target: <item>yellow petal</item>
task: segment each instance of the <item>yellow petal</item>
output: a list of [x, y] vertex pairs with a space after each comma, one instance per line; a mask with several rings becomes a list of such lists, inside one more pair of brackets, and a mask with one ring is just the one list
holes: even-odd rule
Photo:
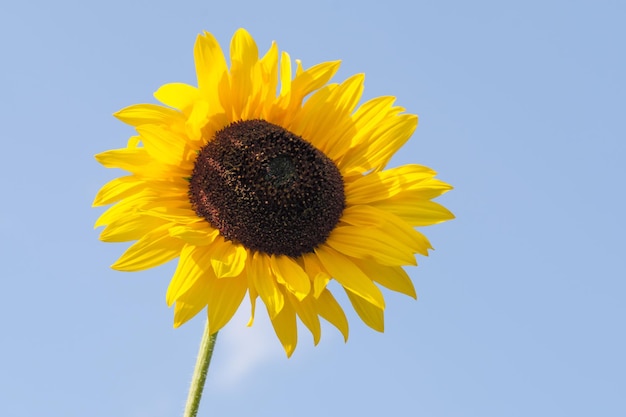
[[319, 273], [315, 276], [314, 281], [314, 298], [318, 298], [322, 292], [326, 287], [331, 278], [329, 274], [323, 273]]
[[174, 321], [173, 328], [178, 328], [179, 327], [197, 315], [201, 311], [206, 307], [206, 303], [187, 303], [179, 300], [175, 303], [174, 308]]
[[[345, 253], [360, 259], [367, 259], [374, 256], [383, 264], [391, 265], [416, 264], [413, 254], [417, 253], [427, 256], [428, 250], [433, 248], [424, 235], [413, 229], [413, 227], [397, 216], [391, 213], [372, 206], [361, 205], [348, 208], [341, 220], [342, 224], [349, 224], [356, 227], [346, 226], [335, 227], [326, 243], [343, 251], [347, 249]], [[376, 219], [381, 223], [371, 226], [373, 221], [368, 219]], [[355, 239], [354, 244], [350, 247], [350, 239]], [[376, 250], [380, 251], [376, 257]], [[397, 263], [403, 258], [403, 262]]]
[[167, 262], [175, 258], [179, 255], [184, 243], [179, 239], [170, 237], [167, 231], [169, 225], [165, 225], [145, 235], [134, 244], [127, 249], [124, 253], [111, 267], [114, 269], [122, 271], [136, 271], [143, 270], [157, 266]]
[[214, 275], [210, 265], [210, 259], [205, 247], [198, 247], [191, 245], [185, 245], [180, 252], [180, 258], [176, 269], [168, 287], [166, 295], [166, 303], [170, 307], [180, 296], [186, 292], [201, 278], [206, 279]]
[[340, 84], [338, 88], [333, 92], [333, 96], [331, 96], [331, 100], [335, 103], [335, 109], [342, 113], [352, 113], [361, 98], [365, 76], [364, 74], [355, 74]]
[[325, 271], [319, 262], [319, 260], [314, 253], [309, 253], [302, 256], [302, 260], [306, 273], [311, 277], [313, 277], [313, 294], [315, 298], [318, 298], [332, 277]]
[[454, 214], [449, 210], [440, 204], [432, 201], [425, 200], [421, 201], [409, 200], [398, 198], [398, 199], [375, 202], [371, 206], [387, 212], [392, 213], [399, 217], [412, 226], [428, 226], [450, 220], [455, 218]]
[[396, 196], [396, 198], [404, 197], [408, 199], [417, 200], [428, 200], [433, 199], [453, 189], [451, 185], [435, 178], [431, 178], [420, 182], [416, 186], [404, 191]]
[[[337, 84], [329, 84], [311, 94], [305, 102], [301, 109], [297, 112], [289, 124], [289, 128], [294, 133], [304, 138], [311, 143], [317, 148], [323, 151], [328, 145], [328, 140], [323, 134], [327, 132], [318, 132], [317, 128], [320, 119], [324, 118], [329, 107], [328, 102], [333, 90], [337, 88]], [[275, 123], [282, 124], [283, 120], [277, 120]]]
[[[141, 137], [146, 150], [151, 157], [160, 162], [171, 165], [178, 166], [184, 165], [187, 151], [186, 145], [186, 141], [180, 136], [157, 125], [143, 125], [136, 128]], [[188, 166], [190, 173], [193, 166]]]
[[344, 341], [348, 341], [349, 329], [348, 322], [344, 312], [329, 290], [324, 289], [316, 300], [316, 308], [320, 316], [336, 327], [341, 332], [344, 337]]
[[417, 116], [409, 114], [404, 114], [396, 117], [395, 123], [383, 126], [384, 132], [372, 143], [365, 157], [370, 161], [370, 165], [377, 170], [384, 169], [391, 158], [408, 140], [416, 129], [418, 120]]
[[125, 199], [115, 204], [107, 209], [99, 216], [94, 225], [94, 228], [96, 228], [107, 225], [121, 217], [130, 216], [136, 216], [137, 211], [132, 201], [138, 199], [130, 197], [127, 199]]
[[297, 66], [295, 79], [291, 80], [292, 71], [290, 59], [288, 53], [283, 53], [281, 63], [283, 64], [281, 90], [278, 106], [286, 113], [282, 116], [288, 116], [284, 119], [280, 118], [275, 122], [290, 128], [293, 116], [298, 114], [302, 105], [303, 101], [308, 95], [324, 86], [336, 72], [340, 66], [340, 61], [327, 62], [316, 65], [303, 71], [300, 60], [296, 60]]
[[[372, 99], [363, 104], [354, 112], [353, 119], [358, 132], [354, 139], [353, 146], [359, 146], [361, 142], [367, 138], [366, 135], [376, 128], [380, 122], [389, 117], [396, 114], [396, 110], [391, 110], [394, 102], [395, 102], [395, 97], [391, 96], [380, 96]], [[399, 112], [399, 107], [395, 109]]]
[[164, 104], [173, 108], [178, 109], [186, 113], [193, 104], [200, 96], [197, 88], [184, 83], [170, 83], [162, 85], [154, 94], [155, 98]]
[[401, 267], [388, 266], [382, 265], [375, 261], [366, 261], [358, 259], [351, 259], [354, 264], [356, 265], [374, 281], [382, 285], [391, 290], [405, 294], [415, 299], [418, 298], [413, 284], [410, 278], [404, 269]]
[[369, 100], [357, 109], [352, 118], [354, 123], [354, 134], [351, 139], [351, 147], [341, 159], [338, 165], [342, 172], [356, 172], [361, 173], [370, 170], [372, 167], [370, 162], [365, 158], [365, 154], [374, 138], [385, 131], [379, 127], [386, 121], [388, 123], [393, 121], [395, 116], [403, 110], [401, 107], [392, 107], [396, 97], [384, 96]]
[[417, 125], [417, 116], [409, 114], [395, 115], [400, 108], [390, 108], [384, 119], [376, 124], [371, 125], [371, 130], [360, 129], [352, 140], [362, 142], [355, 145], [345, 154], [340, 162], [340, 169], [344, 175], [354, 172], [362, 173], [369, 170], [379, 171], [383, 169], [395, 153], [403, 146], [413, 133]]
[[111, 180], [100, 189], [96, 196], [92, 205], [94, 207], [107, 205], [120, 200], [127, 196], [131, 195], [144, 185], [143, 181], [134, 176], [124, 176]]
[[205, 92], [209, 93], [214, 92], [216, 87], [223, 79], [228, 77], [228, 71], [225, 57], [219, 44], [211, 33], [205, 32], [197, 37], [194, 49], [194, 58], [198, 84], [199, 88]]
[[140, 137], [138, 136], [130, 136], [127, 142], [127, 147], [130, 148], [136, 148], [140, 146]]
[[353, 307], [363, 322], [373, 329], [380, 332], [384, 332], [384, 310], [363, 299], [346, 288], [346, 293]]
[[305, 271], [293, 260], [287, 256], [279, 256], [271, 255], [270, 260], [270, 265], [277, 279], [278, 283], [285, 285], [288, 291], [295, 295], [298, 300], [302, 300], [309, 294], [311, 287], [311, 282], [309, 277]]
[[120, 200], [125, 200], [141, 194], [146, 197], [155, 197], [152, 199], [165, 199], [170, 197], [185, 198], [187, 193], [187, 183], [181, 178], [168, 181], [146, 179], [136, 176], [128, 176], [115, 179], [106, 184], [102, 188], [98, 193], [92, 205], [99, 206], [110, 204]]
[[[193, 209], [191, 209], [189, 202], [178, 198], [171, 202], [166, 200], [157, 201], [152, 204], [143, 206], [144, 208], [138, 209], [138, 212], [181, 224], [190, 224], [198, 222], [199, 218]], [[186, 207], [176, 207], [177, 203]]]
[[145, 235], [162, 226], [170, 222], [165, 220], [149, 216], [143, 216], [138, 214], [132, 215], [128, 215], [119, 217], [109, 223], [101, 233], [99, 239], [105, 242], [123, 242], [141, 239]]
[[248, 268], [248, 276], [252, 278], [252, 282], [256, 291], [257, 291], [267, 308], [270, 318], [275, 317], [283, 308], [285, 304], [284, 296], [278, 285], [269, 265], [269, 259], [267, 255], [256, 252], [252, 257], [249, 257]]
[[321, 122], [316, 131], [326, 139], [326, 143], [322, 150], [334, 161], [339, 160], [346, 152], [350, 146], [350, 141], [345, 139], [353, 136], [356, 131], [351, 117], [351, 113], [361, 97], [363, 90], [364, 74], [356, 74], [348, 79], [333, 90], [329, 99], [329, 105], [332, 110]]
[[258, 293], [250, 277], [250, 271], [248, 271], [248, 291], [251, 308], [251, 313], [250, 318], [247, 324], [248, 327], [252, 326], [254, 322], [255, 313], [256, 309], [256, 301], [258, 297]]
[[133, 126], [139, 126], [145, 124], [170, 125], [183, 122], [182, 116], [178, 111], [158, 105], [150, 104], [138, 104], [129, 106], [115, 113], [114, 116], [123, 122]]
[[338, 251], [354, 258], [376, 260], [381, 263], [387, 265], [416, 265], [412, 247], [407, 245], [407, 242], [403, 242], [395, 235], [386, 233], [382, 228], [366, 228], [358, 226], [339, 226], [334, 229], [326, 242], [327, 245]]
[[363, 90], [363, 74], [357, 74], [334, 88], [330, 87], [325, 93], [323, 88], [313, 95], [303, 106], [297, 128], [300, 134], [312, 143], [332, 160], [338, 160], [348, 149], [351, 141], [345, 140], [344, 135], [352, 136], [354, 132], [354, 125], [350, 115], [354, 107], [360, 98]]
[[263, 57], [259, 62], [259, 70], [257, 73], [257, 77], [254, 82], [260, 86], [260, 98], [261, 102], [258, 114], [255, 114], [256, 117], [267, 120], [269, 119], [271, 111], [275, 101], [278, 84], [278, 47], [276, 42], [272, 42], [271, 46]]
[[[290, 57], [288, 53], [283, 51], [281, 54], [280, 67], [280, 79], [281, 83], [280, 92], [280, 98], [291, 98], [292, 74], [291, 61]], [[287, 100], [287, 104], [290, 102]]]
[[104, 166], [108, 168], [117, 168], [132, 172], [138, 166], [150, 164], [153, 160], [144, 148], [125, 148], [119, 149], [111, 150], [95, 155], [96, 160]]
[[323, 86], [332, 78], [339, 68], [341, 61], [332, 61], [330, 62], [325, 62], [315, 65], [300, 73], [295, 77], [292, 83], [293, 96], [295, 96], [291, 99], [300, 105], [302, 101], [307, 95]]
[[302, 63], [300, 59], [297, 59], [295, 60], [296, 64], [296, 73], [295, 78], [296, 78], [301, 75], [304, 71], [302, 65]]
[[254, 67], [258, 60], [258, 49], [254, 40], [246, 30], [242, 29], [238, 29], [235, 33], [231, 41], [230, 49], [231, 65], [231, 87], [232, 119], [235, 120], [242, 118], [246, 118], [247, 105], [250, 100], [254, 98], [253, 92], [255, 87], [252, 84], [252, 72]]
[[[159, 187], [153, 182], [147, 182], [143, 184], [145, 188], [133, 194], [129, 195], [103, 212], [97, 220], [94, 227], [98, 227], [109, 224], [123, 217], [145, 216], [156, 217], [169, 222], [190, 223], [198, 222], [201, 219], [191, 216], [190, 212], [185, 212], [186, 215], [182, 217], [173, 216], [173, 210], [179, 210], [179, 209], [169, 207], [173, 204], [179, 204], [181, 199], [181, 194], [171, 189]], [[170, 219], [166, 214], [170, 214]]]
[[205, 246], [213, 243], [219, 234], [218, 230], [213, 228], [206, 222], [201, 221], [187, 225], [181, 225], [170, 227], [169, 232], [170, 236], [180, 238], [186, 243], [197, 246]]
[[425, 181], [432, 179], [436, 172], [429, 168], [424, 166], [412, 164], [408, 164], [378, 172], [373, 172], [346, 183], [345, 188], [346, 198], [352, 205], [365, 204], [394, 197], [399, 194], [410, 190], [419, 189]]
[[205, 279], [203, 278], [195, 280], [191, 286], [183, 293], [176, 298], [174, 309], [174, 326], [175, 328], [180, 326], [192, 318], [207, 306], [207, 297], [209, 286], [209, 279]]
[[383, 309], [385, 305], [383, 296], [379, 288], [374, 284], [370, 278], [366, 275], [353, 263], [343, 255], [325, 244], [315, 248], [315, 251], [325, 269], [343, 286], [351, 290], [365, 299], [378, 306]]
[[183, 155], [185, 161], [195, 161], [197, 154], [197, 150], [201, 148], [206, 143], [203, 139], [202, 134], [203, 128], [215, 120], [215, 113], [222, 110], [221, 108], [217, 108], [217, 105], [211, 104], [205, 99], [200, 99], [195, 101], [187, 118], [184, 129], [184, 134], [180, 139], [188, 143], [188, 148], [186, 154]]
[[209, 279], [209, 286], [207, 290], [207, 307], [210, 332], [214, 333], [220, 330], [224, 325], [228, 323], [239, 307], [247, 290], [247, 279], [245, 275], [226, 279], [213, 278]]
[[309, 330], [312, 333], [315, 345], [318, 345], [321, 335], [321, 327], [317, 311], [315, 307], [314, 299], [311, 297], [307, 297], [302, 300], [298, 300], [296, 297], [289, 293], [287, 293], [288, 298], [297, 315], [303, 323]]
[[245, 267], [248, 250], [243, 246], [239, 244], [235, 244], [230, 241], [226, 241], [221, 235], [218, 235], [208, 249], [211, 255], [211, 264], [215, 273], [218, 278], [239, 276]]
[[274, 330], [283, 346], [288, 357], [290, 357], [295, 349], [297, 342], [297, 334], [296, 315], [294, 310], [290, 303], [285, 303], [284, 308], [274, 317], [271, 320]]

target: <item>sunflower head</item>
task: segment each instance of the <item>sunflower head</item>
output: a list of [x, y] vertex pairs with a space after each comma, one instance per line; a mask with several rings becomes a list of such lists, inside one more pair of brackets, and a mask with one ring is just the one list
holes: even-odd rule
[[262, 301], [288, 357], [297, 343], [297, 318], [309, 329], [317, 345], [321, 335], [320, 317], [337, 327], [347, 341], [349, 327], [343, 310], [327, 287], [330, 280], [337, 281], [360, 318], [370, 327], [382, 332], [385, 305], [380, 286], [415, 297], [414, 288], [403, 266], [416, 265], [415, 254], [427, 255], [431, 244], [416, 228], [453, 219], [451, 212], [432, 200], [452, 188], [435, 177], [435, 172], [425, 166], [409, 165], [384, 169], [395, 152], [410, 138], [417, 124], [417, 117], [394, 105], [394, 97], [379, 97], [357, 106], [362, 95], [364, 77], [358, 74], [340, 83], [328, 83], [339, 67], [339, 62], [326, 62], [304, 69], [298, 60], [294, 69], [288, 53], [279, 53], [275, 42], [261, 58], [254, 39], [242, 28], [234, 34], [230, 47], [230, 67], [216, 39], [208, 32], [198, 36], [194, 50], [198, 87], [177, 83], [163, 85], [154, 95], [163, 105], [141, 104], [125, 108], [114, 115], [137, 130], [125, 148], [106, 151], [95, 157], [105, 167], [124, 169], [129, 174], [108, 182], [98, 193], [93, 206], [112, 205], [98, 218], [96, 226], [104, 226], [100, 239], [109, 242], [136, 241], [112, 266], [120, 271], [138, 271], [180, 258], [166, 295], [167, 305], [174, 305], [174, 326], [181, 325], [206, 308], [211, 332], [217, 332], [230, 320], [247, 294], [252, 307], [252, 324], [258, 298]]

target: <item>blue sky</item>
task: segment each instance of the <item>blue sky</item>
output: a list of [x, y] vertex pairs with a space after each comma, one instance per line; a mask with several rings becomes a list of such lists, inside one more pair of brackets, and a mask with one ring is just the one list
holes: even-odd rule
[[303, 331], [295, 355], [287, 360], [264, 315], [259, 313], [254, 327], [247, 329], [247, 307], [220, 333], [200, 416], [403, 416], [458, 417], [626, 415], [626, 359], [624, 250], [626, 63], [624, 51], [626, 7], [621, 1], [439, 1], [344, 1], [292, 2], [270, 1], [232, 3], [203, 1], [13, 2], [0, 5], [1, 99], [2, 144], [0, 226], [3, 331], [0, 346], [0, 415], [11, 416], [161, 417], [181, 415], [204, 321], [200, 316], [179, 329], [172, 329], [172, 311], [165, 306], [165, 291], [175, 264], [132, 275], [108, 269], [126, 245], [100, 243], [92, 226], [99, 212], [89, 206], [98, 188], [117, 174], [96, 164], [93, 154], [124, 145], [132, 130], [110, 116], [115, 111], [132, 103], [153, 102], [152, 93], [164, 82], [195, 82], [192, 50], [197, 32], [210, 30], [225, 47], [236, 28], [248, 28], [263, 52], [273, 39], [306, 67], [326, 60], [343, 60], [336, 81], [362, 71], [367, 75], [364, 99], [393, 94], [399, 104], [420, 117], [419, 128], [392, 164], [421, 163], [432, 167], [457, 188], [440, 199], [459, 218], [424, 230], [437, 250], [411, 271], [420, 301], [387, 292], [386, 333], [375, 333], [350, 312], [351, 334], [347, 345], [333, 327], [324, 326], [320, 345], [313, 348], [311, 336]]

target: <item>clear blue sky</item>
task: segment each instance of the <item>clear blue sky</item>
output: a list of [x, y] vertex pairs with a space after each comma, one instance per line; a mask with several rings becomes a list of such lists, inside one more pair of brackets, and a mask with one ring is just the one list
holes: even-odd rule
[[264, 52], [272, 40], [306, 65], [342, 58], [338, 81], [360, 71], [366, 74], [365, 98], [395, 94], [399, 104], [421, 117], [416, 134], [392, 163], [421, 163], [434, 168], [457, 189], [438, 200], [456, 212], [457, 220], [425, 230], [437, 250], [411, 271], [420, 301], [387, 292], [386, 333], [375, 333], [350, 313], [351, 333], [347, 345], [334, 328], [326, 325], [318, 348], [304, 331], [294, 356], [288, 360], [262, 313], [252, 329], [246, 328], [247, 308], [220, 334], [200, 416], [426, 416], [431, 417], [626, 416], [626, 278], [624, 263], [626, 60], [626, 5], [620, 1], [289, 1], [100, 1], [4, 1], [0, 13], [2, 162], [0, 166], [0, 242], [3, 326], [0, 347], [0, 416], [165, 417], [181, 415], [204, 321], [201, 316], [179, 329], [172, 329], [172, 311], [165, 306], [165, 291], [175, 264], [140, 273], [121, 273], [108, 269], [126, 245], [100, 243], [92, 225], [100, 211], [89, 207], [97, 189], [116, 174], [96, 164], [93, 154], [123, 145], [133, 130], [112, 118], [111, 113], [132, 103], [153, 102], [152, 92], [166, 82], [195, 83], [192, 47], [198, 31], [211, 30], [225, 47], [237, 27], [246, 27]]

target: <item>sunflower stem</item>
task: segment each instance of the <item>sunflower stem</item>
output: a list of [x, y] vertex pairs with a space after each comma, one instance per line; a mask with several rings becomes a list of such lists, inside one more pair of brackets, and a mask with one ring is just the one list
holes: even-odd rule
[[209, 366], [217, 337], [217, 332], [210, 334], [209, 326], [209, 322], [207, 321], [201, 342], [192, 380], [185, 408], [184, 417], [196, 417], [198, 411]]

